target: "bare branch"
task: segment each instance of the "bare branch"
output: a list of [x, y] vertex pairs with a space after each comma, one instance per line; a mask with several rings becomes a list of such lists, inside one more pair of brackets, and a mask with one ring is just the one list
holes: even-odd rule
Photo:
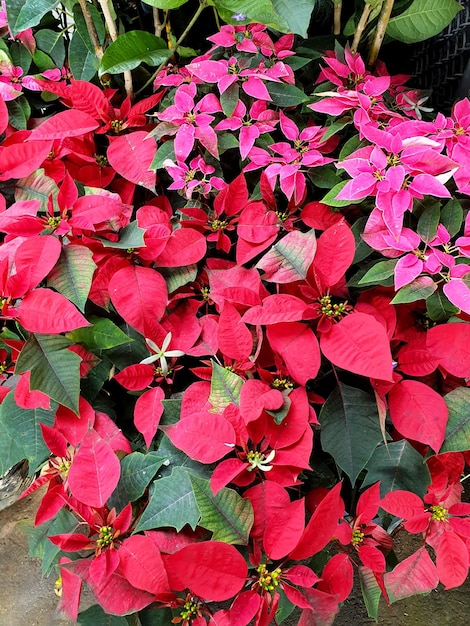
[[377, 25], [375, 35], [369, 52], [368, 63], [367, 63], [369, 67], [373, 67], [377, 59], [390, 18], [394, 3], [394, 0], [384, 0], [382, 8]]

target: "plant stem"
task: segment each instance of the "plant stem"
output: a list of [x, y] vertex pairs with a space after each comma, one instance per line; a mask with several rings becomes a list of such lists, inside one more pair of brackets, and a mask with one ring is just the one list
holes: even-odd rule
[[154, 32], [157, 37], [160, 37], [163, 29], [163, 26], [160, 20], [160, 16], [158, 7], [153, 7]]
[[101, 45], [99, 39], [96, 29], [89, 10], [88, 4], [86, 0], [79, 0], [79, 2], [85, 21], [90, 38], [95, 50], [95, 53], [99, 61], [100, 61], [103, 55], [103, 50]]
[[[116, 25], [110, 11], [109, 4], [112, 3], [112, 0], [98, 0], [99, 3], [102, 9], [106, 24], [108, 28], [109, 33], [111, 37], [112, 41], [116, 41], [118, 37], [118, 33]], [[132, 79], [132, 75], [130, 70], [126, 70], [123, 74], [124, 74], [124, 80], [125, 90], [128, 97], [132, 100], [134, 95], [133, 88]]]
[[[172, 53], [176, 52], [179, 47], [186, 37], [204, 9], [207, 7], [206, 0], [200, 0], [200, 4], [193, 17], [190, 21], [182, 34], [178, 39], [172, 49]], [[141, 92], [153, 82], [158, 74], [166, 65], [169, 61], [172, 55], [169, 54], [167, 58], [160, 64], [150, 78], [146, 82], [138, 91], [137, 94]]]
[[213, 6], [214, 19], [215, 19], [217, 30], [220, 30], [220, 26], [221, 27], [219, 18], [217, 10], [215, 6]]
[[367, 25], [368, 20], [370, 13], [372, 9], [372, 5], [366, 2], [358, 24], [355, 31], [353, 42], [351, 48], [351, 53], [356, 53], [358, 48], [361, 37]]
[[370, 50], [367, 64], [370, 67], [374, 66], [377, 59], [390, 18], [394, 3], [394, 0], [384, 0], [382, 8], [377, 25], [375, 35]]
[[[206, 0], [200, 0], [199, 6], [193, 17], [190, 21], [186, 28], [175, 44], [173, 50], [175, 51], [181, 44], [186, 37], [204, 9], [206, 8]], [[158, 71], [164, 67], [168, 61], [167, 58], [161, 65]]]
[[333, 30], [333, 34], [338, 36], [341, 32], [341, 20], [342, 4], [342, 0], [333, 0], [334, 2], [334, 13]]

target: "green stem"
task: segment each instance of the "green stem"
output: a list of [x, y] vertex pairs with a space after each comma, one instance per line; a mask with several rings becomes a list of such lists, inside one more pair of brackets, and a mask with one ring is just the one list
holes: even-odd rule
[[136, 95], [140, 93], [144, 90], [151, 84], [152, 84], [158, 74], [166, 65], [169, 61], [173, 53], [177, 51], [177, 50], [184, 40], [207, 5], [205, 0], [200, 0], [199, 6], [193, 17], [190, 21], [180, 37], [179, 37], [167, 58], [161, 63], [152, 75], [140, 89], [136, 93]]
[[217, 10], [215, 6], [213, 6], [214, 19], [215, 19], [217, 30], [219, 31], [221, 26]]
[[358, 48], [361, 37], [367, 25], [370, 13], [372, 9], [372, 4], [366, 3], [355, 31], [353, 42], [351, 47], [351, 51], [353, 54], [356, 53]]
[[374, 66], [377, 59], [390, 18], [394, 3], [394, 0], [384, 0], [382, 8], [377, 25], [375, 35], [370, 50], [367, 64], [369, 68]]

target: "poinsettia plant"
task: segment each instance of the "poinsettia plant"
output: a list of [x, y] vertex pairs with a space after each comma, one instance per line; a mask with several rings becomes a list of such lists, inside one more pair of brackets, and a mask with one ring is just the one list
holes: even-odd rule
[[[462, 585], [470, 567], [470, 504], [462, 501], [465, 462], [469, 461], [468, 413], [470, 369], [470, 221], [468, 208], [470, 157], [470, 101], [459, 101], [449, 114], [433, 114], [421, 94], [375, 59], [374, 45], [367, 65], [357, 49], [363, 35], [389, 27], [392, 36], [407, 41], [402, 26], [416, 21], [421, 2], [368, 3], [343, 26], [354, 41], [319, 49], [304, 31], [306, 4], [292, 13], [276, 2], [212, 2], [223, 21], [201, 55], [181, 44], [207, 3], [203, 1], [180, 38], [173, 37], [168, 12], [185, 2], [150, 2], [156, 34], [118, 27], [107, 2], [36, 3], [7, 0], [0, 15], [4, 34], [0, 47], [0, 251], [1, 285], [0, 474], [26, 457], [34, 480], [22, 496], [44, 489], [31, 536], [32, 553], [43, 558], [43, 574], [58, 573], [59, 610], [82, 624], [95, 624], [102, 615], [122, 616], [122, 623], [238, 626], [280, 624], [297, 613], [300, 626], [331, 624], [359, 576], [368, 613], [376, 619], [381, 595], [388, 604], [410, 595]], [[394, 550], [398, 531], [421, 536], [419, 548], [398, 563]], [[425, 22], [440, 30], [454, 16], [457, 3], [449, 0]], [[82, 586], [89, 588], [97, 604], [80, 613]], [[335, 30], [341, 23], [341, 2], [334, 1]]]

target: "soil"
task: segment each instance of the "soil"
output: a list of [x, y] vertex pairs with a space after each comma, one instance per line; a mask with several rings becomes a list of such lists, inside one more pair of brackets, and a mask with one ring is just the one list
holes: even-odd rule
[[[40, 560], [28, 557], [28, 542], [24, 527], [32, 524], [41, 494], [31, 496], [0, 512], [0, 626], [72, 626], [72, 622], [63, 619], [57, 612], [57, 598], [54, 592], [55, 575], [46, 579], [41, 576]], [[442, 626], [448, 624], [455, 626], [468, 626], [470, 622], [470, 579], [460, 588], [444, 592], [441, 588], [425, 596], [420, 596], [400, 601], [389, 608], [382, 602], [379, 611], [379, 626]], [[376, 623], [367, 616], [358, 587], [342, 607], [335, 622], [335, 626], [365, 626]], [[401, 541], [399, 548], [404, 557], [417, 549], [411, 537]], [[283, 624], [287, 626], [296, 626], [299, 618], [293, 616]], [[89, 596], [85, 596], [82, 610], [92, 603]]]
[[18, 502], [0, 512], [0, 572], [1, 576], [0, 595], [0, 626], [70, 626], [72, 622], [62, 619], [56, 612], [58, 599], [54, 592], [55, 575], [47, 579], [43, 578], [41, 572], [41, 562], [37, 559], [31, 559], [28, 555], [28, 543], [25, 526], [32, 525], [35, 513], [40, 499], [40, 495], [35, 495]]

